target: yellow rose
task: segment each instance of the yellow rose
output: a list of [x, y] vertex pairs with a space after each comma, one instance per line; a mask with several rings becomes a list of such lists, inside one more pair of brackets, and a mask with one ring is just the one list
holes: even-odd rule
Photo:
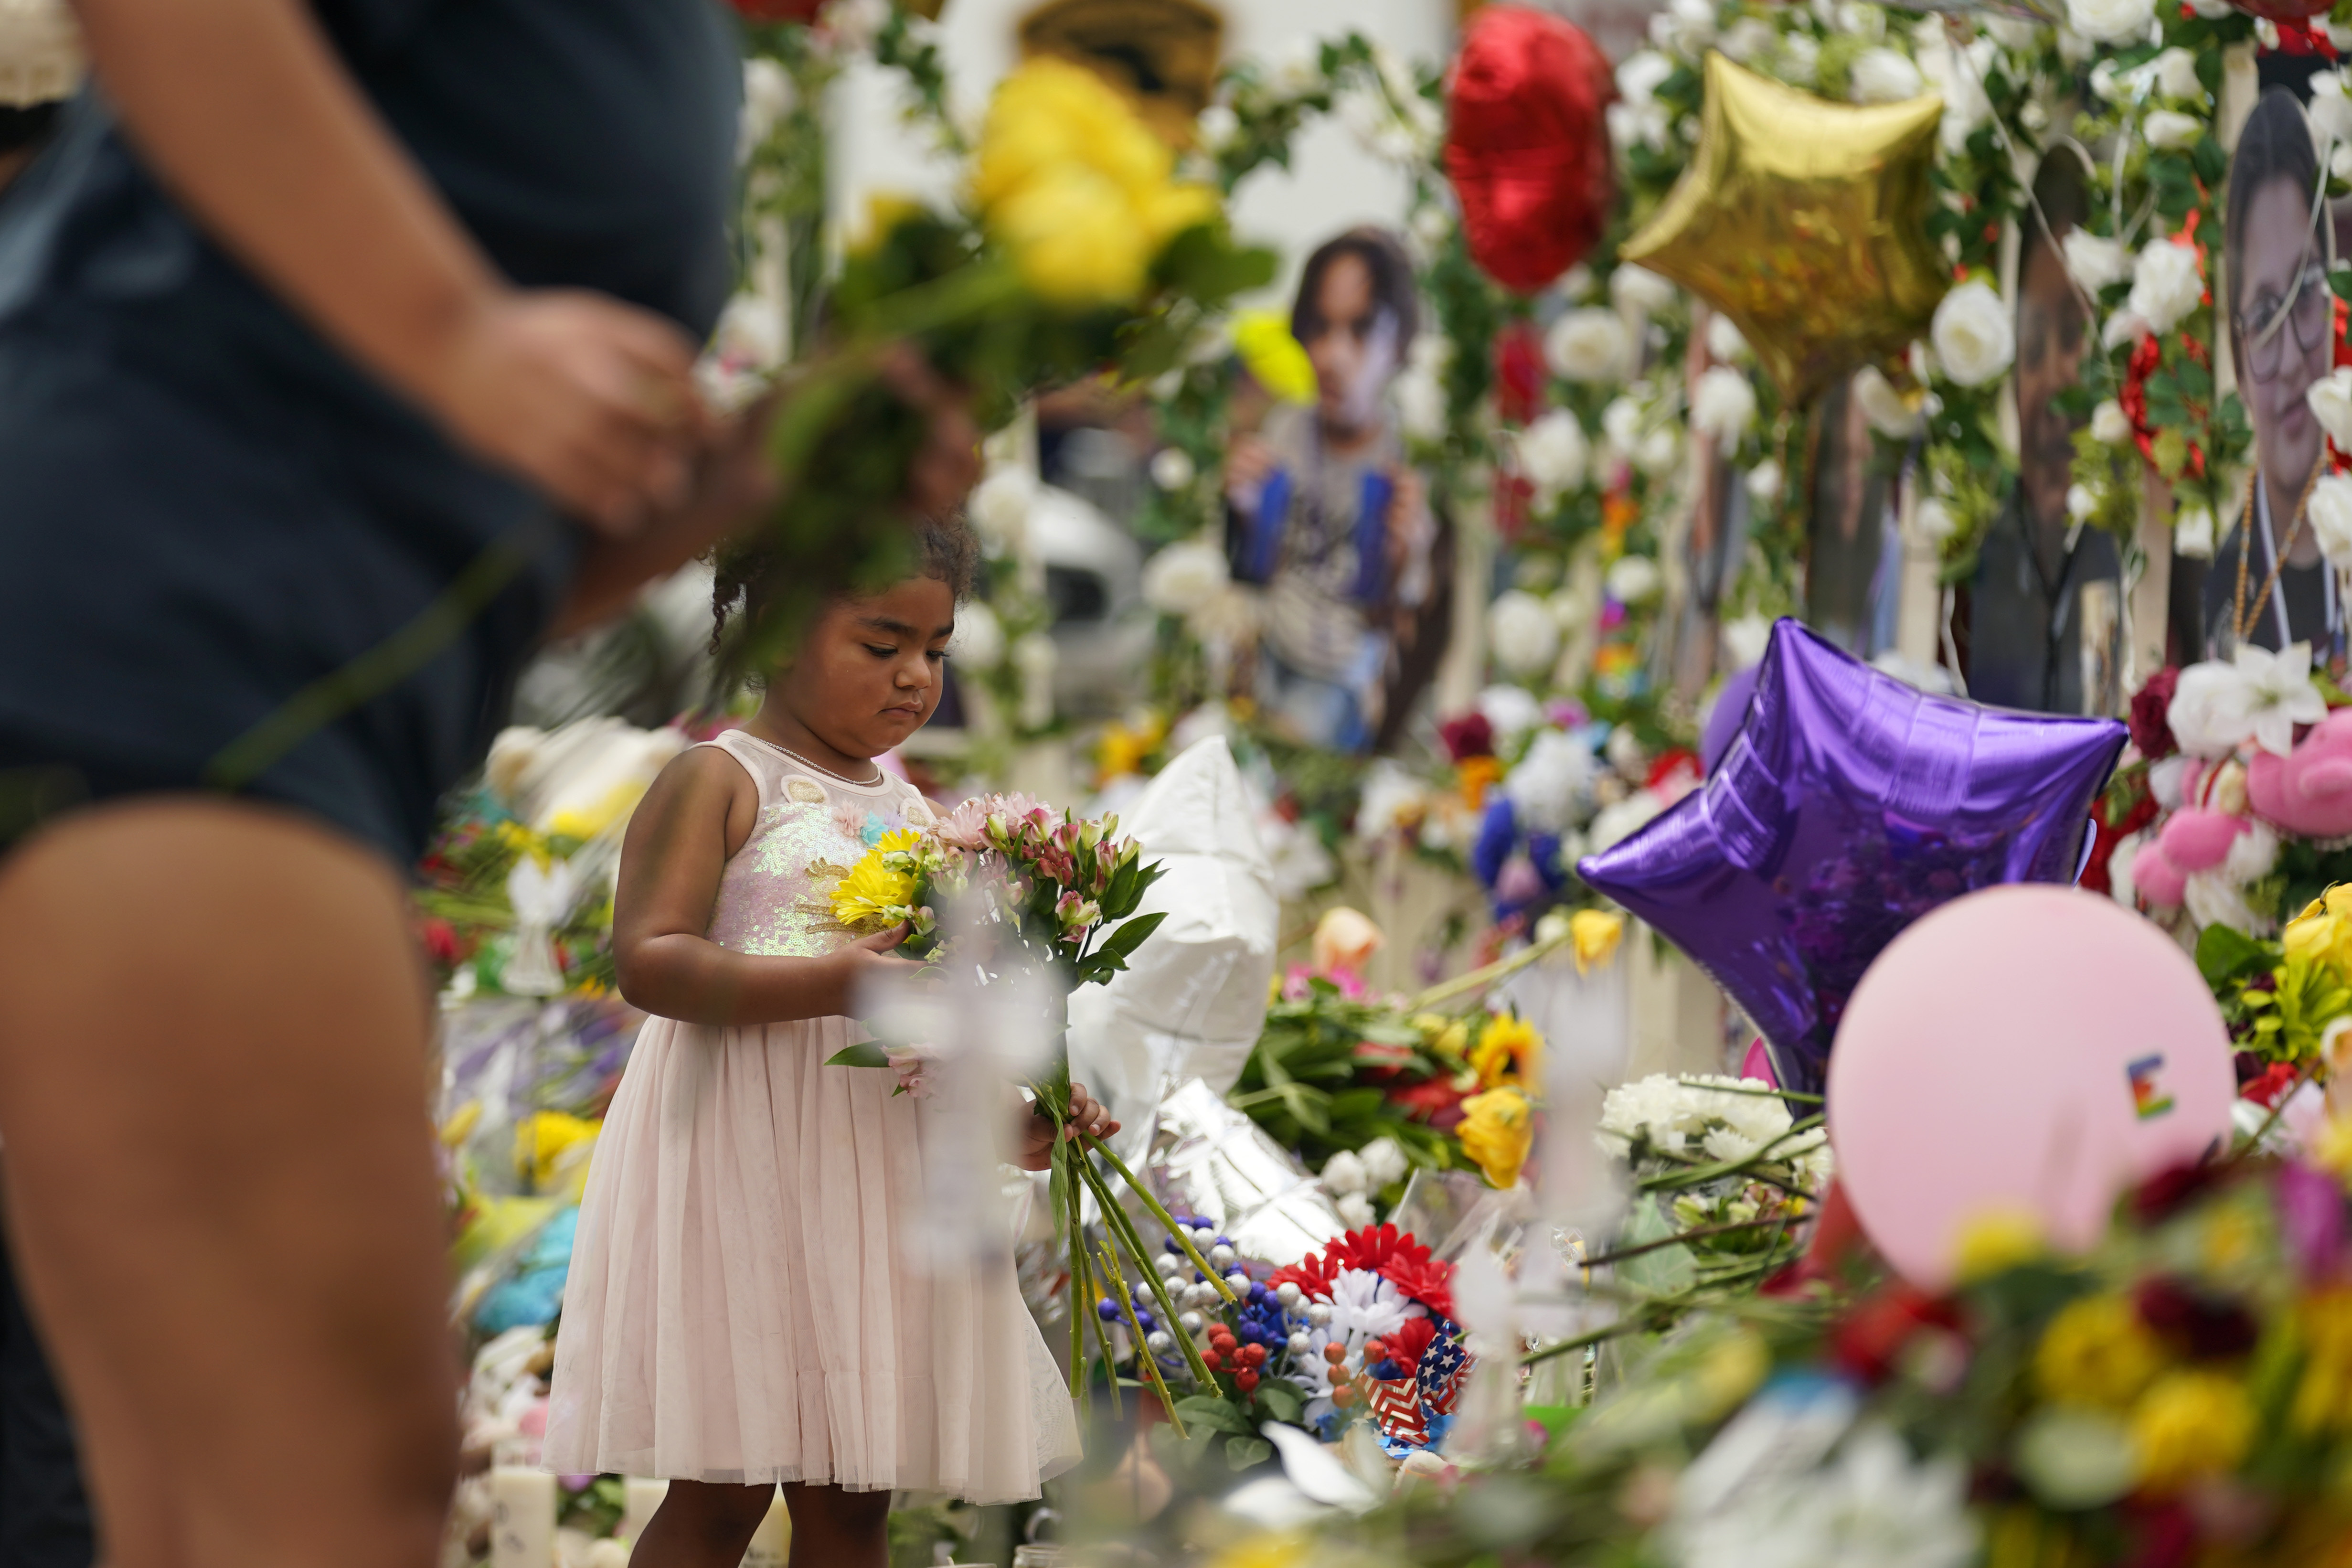
[[2159, 1490], [2199, 1477], [2233, 1470], [2249, 1450], [2254, 1433], [2255, 1412], [2239, 1381], [2221, 1373], [2198, 1370], [2177, 1370], [2163, 1376], [2141, 1397], [2131, 1416], [2132, 1434], [2141, 1458], [2143, 1482]]
[[1540, 1082], [1543, 1040], [1539, 1032], [1528, 1022], [1513, 1015], [1494, 1015], [1487, 1019], [1475, 1047], [1470, 1052], [1469, 1062], [1484, 1088], [1494, 1089], [1507, 1082], [1526, 1086]]
[[1270, 394], [1292, 404], [1309, 405], [1318, 400], [1318, 385], [1314, 367], [1304, 347], [1292, 333], [1287, 320], [1273, 310], [1256, 310], [1237, 312], [1232, 331], [1235, 349], [1246, 371]]
[[1594, 910], [1581, 910], [1571, 915], [1570, 921], [1572, 946], [1579, 973], [1585, 973], [1594, 967], [1605, 966], [1612, 961], [1622, 937], [1624, 922], [1622, 916]]
[[2046, 1327], [2034, 1356], [2034, 1375], [2042, 1393], [2054, 1402], [2117, 1409], [2126, 1407], [2162, 1370], [2165, 1352], [2130, 1301], [2119, 1296], [2102, 1294], [2077, 1299], [2060, 1310]]
[[1531, 1149], [1533, 1131], [1532, 1110], [1525, 1097], [1515, 1089], [1501, 1088], [1467, 1098], [1461, 1102], [1465, 1119], [1455, 1131], [1465, 1151], [1478, 1166], [1491, 1185], [1501, 1190], [1514, 1185]]
[[1098, 172], [1077, 163], [1063, 163], [1028, 182], [992, 211], [991, 225], [1012, 252], [1023, 279], [1040, 297], [1055, 303], [1076, 307], [1129, 303], [1142, 294], [1151, 257], [1148, 239], [1120, 188]]
[[873, 931], [885, 929], [903, 919], [915, 893], [916, 879], [912, 873], [890, 868], [885, 857], [913, 849], [920, 844], [920, 835], [913, 830], [902, 829], [886, 834], [837, 883], [831, 897], [835, 916], [844, 926]]

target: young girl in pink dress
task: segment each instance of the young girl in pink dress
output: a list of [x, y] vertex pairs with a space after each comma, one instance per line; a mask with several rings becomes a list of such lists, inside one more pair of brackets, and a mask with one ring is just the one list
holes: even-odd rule
[[[824, 1064], [866, 1034], [851, 1016], [861, 984], [915, 967], [892, 952], [904, 930], [857, 939], [831, 915], [830, 888], [883, 832], [934, 820], [920, 794], [872, 760], [907, 739], [935, 710], [957, 600], [969, 590], [978, 552], [964, 525], [918, 524], [919, 572], [875, 595], [835, 599], [815, 620], [746, 727], [687, 751], [665, 770], [636, 811], [624, 843], [614, 937], [622, 993], [649, 1015], [605, 1124], [583, 1204], [558, 1341], [545, 1460], [556, 1471], [671, 1477], [668, 1497], [634, 1549], [635, 1568], [735, 1568], [781, 1482], [793, 1522], [793, 1563], [838, 1568], [886, 1563], [885, 1517], [893, 1489], [950, 1492], [980, 1504], [1026, 1499], [1077, 1456], [1070, 1404], [1018, 1290], [1012, 1261], [926, 1268], [910, 1240], [926, 1190], [925, 1147], [940, 1104], [895, 1094], [892, 1073]], [[1047, 1163], [1053, 1127], [1018, 1107], [1007, 1152], [1031, 1170]], [[1075, 1085], [1072, 1124], [1105, 1133], [1117, 1126]]]

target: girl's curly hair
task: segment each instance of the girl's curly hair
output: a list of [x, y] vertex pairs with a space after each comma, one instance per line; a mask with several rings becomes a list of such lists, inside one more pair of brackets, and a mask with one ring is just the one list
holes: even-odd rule
[[[721, 545], [714, 552], [713, 629], [710, 645], [714, 654], [724, 652], [730, 619], [742, 616], [756, 625], [775, 596], [783, 565], [770, 537], [755, 532]], [[904, 522], [907, 576], [924, 576], [948, 584], [959, 605], [971, 598], [976, 588], [982, 557], [980, 540], [961, 510], [949, 514], [914, 518]], [[828, 603], [875, 591], [878, 584], [842, 580], [824, 584], [823, 596]]]

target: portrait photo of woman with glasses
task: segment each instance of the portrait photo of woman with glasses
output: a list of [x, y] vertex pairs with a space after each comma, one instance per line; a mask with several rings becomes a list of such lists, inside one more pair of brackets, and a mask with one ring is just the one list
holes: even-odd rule
[[2306, 641], [2316, 665], [2342, 670], [2346, 649], [2344, 608], [2307, 516], [2308, 500], [2322, 470], [2325, 437], [2305, 395], [2331, 369], [2333, 302], [2327, 281], [2319, 167], [2310, 129], [2294, 94], [2277, 87], [2263, 94], [2243, 128], [2231, 167], [2226, 221], [2226, 283], [2238, 390], [2251, 419], [2255, 456], [2236, 523], [2215, 557], [2205, 582], [2204, 617], [2207, 656], [2225, 658], [2244, 643], [2273, 650]]

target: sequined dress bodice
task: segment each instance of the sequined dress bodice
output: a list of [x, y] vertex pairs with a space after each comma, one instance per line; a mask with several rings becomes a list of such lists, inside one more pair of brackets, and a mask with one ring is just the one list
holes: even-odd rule
[[888, 831], [930, 826], [935, 816], [914, 786], [887, 773], [873, 784], [855, 784], [822, 773], [777, 746], [740, 731], [726, 731], [707, 744], [724, 750], [742, 764], [759, 788], [759, 814], [751, 834], [724, 869], [708, 935], [719, 946], [752, 955], [814, 957], [833, 952], [857, 935], [834, 918], [830, 899], [835, 883]]

